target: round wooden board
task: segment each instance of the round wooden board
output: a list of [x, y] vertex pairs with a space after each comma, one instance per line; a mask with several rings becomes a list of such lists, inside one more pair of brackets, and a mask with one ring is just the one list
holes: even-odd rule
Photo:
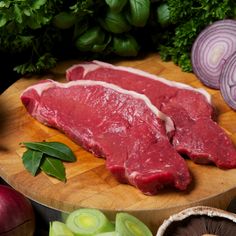
[[[56, 130], [47, 127], [34, 120], [26, 111], [19, 98], [22, 91], [29, 86], [46, 77], [40, 76], [29, 78], [22, 78], [5, 91], [0, 97], [0, 174], [2, 178], [17, 190], [21, 192], [29, 198], [37, 202], [55, 209], [68, 212], [81, 207], [89, 207], [101, 209], [113, 219], [116, 212], [121, 211], [131, 212], [142, 220], [155, 232], [162, 221], [172, 214], [185, 208], [196, 205], [207, 205], [221, 208], [225, 208], [236, 194], [236, 169], [232, 170], [221, 170], [213, 166], [206, 166], [194, 164], [190, 161], [187, 161], [193, 180], [187, 191], [182, 192], [171, 189], [161, 191], [157, 196], [146, 196], [134, 187], [118, 183], [105, 168], [105, 161], [92, 155], [70, 140], [64, 135]], [[66, 168], [67, 182], [65, 183], [59, 181], [42, 173], [34, 177], [29, 174], [23, 166], [21, 157], [25, 149], [19, 145], [21, 141], [44, 141], [59, 141], [65, 143], [70, 146], [77, 156], [77, 162], [65, 164]], [[138, 68], [154, 74], [159, 75], [168, 79], [189, 84], [195, 87], [204, 87], [212, 96], [214, 105], [217, 111], [217, 120], [220, 126], [225, 129], [232, 139], [236, 144], [236, 113], [229, 108], [223, 101], [219, 91], [210, 89], [203, 86], [192, 73], [184, 73], [176, 66], [171, 62], [166, 63], [161, 61], [158, 55], [153, 54], [142, 58], [135, 58], [135, 60], [119, 61], [113, 62], [114, 64]], [[59, 64], [50, 74], [49, 77], [57, 80], [65, 81], [65, 70], [78, 61], [70, 61]]]

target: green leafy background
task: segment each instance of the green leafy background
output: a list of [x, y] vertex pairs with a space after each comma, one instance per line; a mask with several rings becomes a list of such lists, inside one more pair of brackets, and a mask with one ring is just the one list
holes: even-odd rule
[[[17, 1], [3, 0], [0, 3], [0, 54], [1, 58], [7, 58], [14, 69], [19, 74], [43, 72], [55, 66], [58, 61], [70, 58], [87, 59], [108, 59], [115, 56], [130, 57], [136, 56], [149, 51], [154, 51], [159, 52], [163, 60], [172, 60], [185, 71], [192, 71], [190, 59], [191, 47], [199, 32], [208, 25], [217, 20], [228, 18], [235, 18], [236, 13], [236, 4], [234, 0], [224, 0], [220, 1], [216, 0], [139, 0], [115, 0], [111, 1], [105, 0], [73, 0], [69, 1], [57, 0], [21, 0]], [[101, 37], [95, 37], [94, 29], [99, 27]], [[160, 9], [160, 5], [166, 5], [166, 7]], [[129, 27], [123, 23], [127, 21]], [[60, 19], [59, 15], [65, 17]], [[119, 27], [119, 31], [115, 30]]]

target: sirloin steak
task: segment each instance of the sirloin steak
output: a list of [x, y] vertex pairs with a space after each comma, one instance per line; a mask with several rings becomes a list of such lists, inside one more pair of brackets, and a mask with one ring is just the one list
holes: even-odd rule
[[172, 186], [181, 190], [185, 190], [190, 182], [191, 177], [184, 159], [178, 154], [170, 143], [167, 135], [166, 130], [170, 132], [174, 129], [172, 120], [157, 109], [146, 96], [130, 91], [125, 90], [119, 87], [105, 82], [84, 80], [65, 83], [60, 83], [48, 80], [39, 83], [28, 88], [22, 93], [21, 98], [22, 102], [31, 116], [46, 125], [56, 128], [60, 130], [73, 140], [97, 156], [106, 158], [106, 166], [115, 177], [122, 183], [128, 183], [135, 186], [145, 194], [150, 195], [154, 195], [161, 189], [166, 186]]
[[103, 81], [115, 84], [125, 89], [135, 91], [141, 94], [145, 94], [157, 108], [172, 118], [176, 128], [172, 143], [176, 150], [181, 154], [186, 155], [196, 163], [203, 164], [213, 163], [220, 168], [227, 169], [236, 167], [236, 150], [231, 140], [213, 119], [214, 110], [211, 104], [211, 97], [207, 92], [201, 89], [196, 89], [190, 86], [180, 83], [166, 80], [162, 78], [137, 69], [127, 67], [110, 65], [112, 64], [97, 61], [86, 62], [73, 66], [66, 71], [67, 80], [90, 80]]

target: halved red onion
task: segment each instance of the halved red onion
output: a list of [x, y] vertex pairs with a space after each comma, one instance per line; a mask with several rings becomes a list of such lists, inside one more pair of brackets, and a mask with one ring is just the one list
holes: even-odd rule
[[191, 53], [191, 59], [193, 71], [198, 78], [206, 85], [212, 88], [219, 89], [220, 85], [219, 80], [222, 68], [226, 60], [232, 53], [236, 51], [236, 20], [228, 19], [217, 21], [210, 25], [201, 32], [196, 39], [193, 45]]
[[20, 193], [12, 188], [4, 185], [0, 185], [0, 235], [9, 236], [18, 236], [22, 235], [33, 236], [35, 227], [35, 221], [33, 208], [29, 200]]
[[221, 94], [227, 104], [232, 108], [236, 110], [236, 50], [226, 61], [222, 69], [222, 71], [220, 77], [220, 88]]

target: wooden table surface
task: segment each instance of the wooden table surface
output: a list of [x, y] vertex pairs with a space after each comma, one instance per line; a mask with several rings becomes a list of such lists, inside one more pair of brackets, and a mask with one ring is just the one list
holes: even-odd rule
[[[194, 180], [187, 191], [182, 192], [174, 190], [164, 190], [155, 196], [145, 196], [137, 189], [131, 186], [118, 183], [106, 169], [104, 160], [95, 157], [70, 140], [63, 134], [51, 128], [44, 126], [32, 118], [26, 111], [19, 98], [20, 94], [24, 89], [40, 80], [49, 77], [56, 80], [65, 81], [65, 69], [79, 61], [68, 61], [59, 64], [46, 76], [35, 76], [28, 78], [22, 78], [16, 82], [4, 92], [0, 95], [0, 175], [6, 182], [29, 198], [46, 206], [66, 212], [71, 211], [80, 207], [91, 207], [101, 209], [113, 219], [116, 212], [121, 211], [129, 212], [135, 215], [145, 222], [154, 232], [164, 219], [170, 215], [184, 208], [196, 205], [207, 205], [221, 208], [225, 208], [236, 195], [236, 169], [227, 171], [221, 170], [214, 166], [205, 166], [195, 164], [188, 160], [187, 163]], [[65, 183], [59, 181], [42, 173], [39, 174], [35, 177], [31, 176], [25, 169], [22, 163], [21, 157], [25, 149], [18, 144], [24, 141], [44, 141], [60, 141], [70, 146], [77, 156], [77, 162], [65, 164], [66, 168], [67, 182]], [[201, 84], [192, 73], [184, 73], [176, 66], [171, 62], [162, 62], [157, 54], [153, 54], [140, 58], [136, 58], [133, 60], [113, 61], [114, 64], [134, 67], [166, 78], [167, 79], [185, 83], [197, 87], [205, 88], [212, 96], [214, 105], [218, 114], [217, 119], [220, 126], [225, 129], [236, 145], [236, 113], [225, 104], [219, 92], [219, 91], [207, 88]]]

